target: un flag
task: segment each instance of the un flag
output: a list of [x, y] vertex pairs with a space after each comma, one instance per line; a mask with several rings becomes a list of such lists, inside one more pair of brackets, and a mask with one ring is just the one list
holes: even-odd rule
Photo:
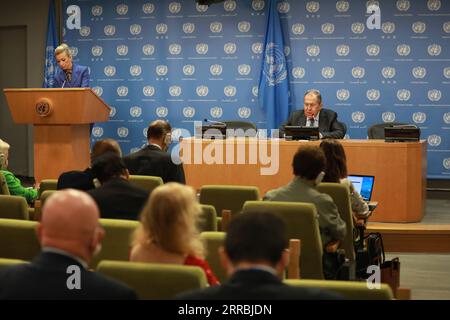
[[56, 71], [57, 66], [56, 61], [54, 57], [54, 51], [57, 46], [58, 39], [57, 36], [57, 32], [55, 24], [55, 13], [54, 0], [51, 0], [49, 5], [48, 20], [48, 24], [46, 44], [45, 68], [44, 73], [44, 79], [43, 88], [52, 88], [54, 83], [54, 78]]
[[264, 48], [264, 54], [260, 76], [258, 96], [260, 106], [265, 111], [267, 124], [267, 129], [274, 129], [279, 127], [288, 117], [290, 112], [289, 99], [289, 85], [286, 58], [284, 52], [284, 44], [283, 33], [277, 9], [277, 0], [270, 0], [268, 7]]

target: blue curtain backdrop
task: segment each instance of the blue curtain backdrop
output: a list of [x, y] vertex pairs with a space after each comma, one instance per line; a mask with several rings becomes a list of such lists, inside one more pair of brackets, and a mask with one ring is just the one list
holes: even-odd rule
[[[218, 121], [240, 119], [256, 122], [259, 128], [267, 128], [266, 116], [258, 101], [258, 87], [262, 65], [268, 1], [257, 0], [227, 1], [207, 7], [197, 5], [194, 0], [123, 1], [109, 0], [64, 0], [64, 14], [68, 5], [78, 5], [81, 9], [81, 30], [64, 29], [64, 38], [72, 48], [75, 61], [91, 68], [91, 86], [113, 108], [110, 122], [96, 124], [93, 130], [93, 140], [109, 137], [119, 140], [125, 154], [145, 144], [145, 129], [149, 121], [158, 118], [167, 118], [175, 127], [189, 129], [193, 134], [193, 121], [207, 118]], [[428, 140], [428, 178], [450, 178], [450, 2], [435, 0], [394, 0], [380, 1], [381, 17], [380, 29], [368, 29], [366, 6], [379, 1], [316, 1], [291, 0], [278, 2], [277, 6], [283, 29], [292, 109], [302, 109], [303, 92], [313, 87], [322, 91], [324, 106], [334, 109], [348, 126], [348, 139], [366, 139], [369, 125], [382, 122], [404, 122], [417, 124], [422, 129], [422, 138]]]

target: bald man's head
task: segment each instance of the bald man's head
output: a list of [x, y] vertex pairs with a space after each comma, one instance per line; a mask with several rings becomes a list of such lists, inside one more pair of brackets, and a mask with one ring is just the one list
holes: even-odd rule
[[48, 198], [43, 208], [42, 218], [38, 230], [38, 234], [42, 247], [51, 247], [63, 250], [79, 257], [88, 262], [90, 261], [103, 236], [103, 231], [99, 226], [99, 210], [94, 200], [87, 194], [81, 191], [70, 189], [58, 191]]

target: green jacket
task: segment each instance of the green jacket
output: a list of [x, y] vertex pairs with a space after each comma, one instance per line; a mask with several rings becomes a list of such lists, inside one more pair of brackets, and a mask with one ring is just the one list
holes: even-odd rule
[[26, 198], [27, 202], [32, 202], [37, 198], [38, 194], [38, 193], [37, 189], [31, 188], [24, 188], [22, 185], [20, 180], [14, 176], [14, 174], [10, 172], [5, 170], [1, 170], [1, 172], [4, 176], [9, 189], [10, 195], [21, 196], [25, 198]]

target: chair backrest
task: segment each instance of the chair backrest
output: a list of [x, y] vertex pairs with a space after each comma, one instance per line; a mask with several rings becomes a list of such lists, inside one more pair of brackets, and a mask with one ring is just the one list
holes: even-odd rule
[[29, 209], [26, 199], [20, 196], [4, 195], [0, 195], [0, 218], [11, 219], [29, 220], [29, 213], [28, 209]]
[[143, 189], [149, 192], [149, 194], [157, 187], [163, 184], [163, 181], [161, 177], [152, 176], [134, 175], [130, 175], [129, 178], [129, 182], [135, 186]]
[[8, 268], [19, 264], [28, 263], [27, 261], [22, 260], [18, 259], [14, 259], [0, 258], [0, 272], [3, 270]]
[[105, 231], [105, 235], [102, 241], [102, 249], [98, 255], [90, 262], [90, 267], [94, 269], [101, 260], [111, 260], [128, 261], [131, 247], [132, 236], [134, 232], [139, 226], [140, 222], [131, 220], [111, 219], [100, 219], [100, 223]]
[[243, 206], [246, 201], [255, 200], [260, 200], [258, 187], [251, 186], [219, 185], [203, 185], [200, 190], [200, 203], [212, 205], [215, 207], [217, 215], [221, 217], [222, 210], [231, 210], [233, 216], [241, 211]]
[[217, 215], [214, 206], [210, 205], [201, 205], [202, 212], [201, 212], [198, 223], [197, 227], [198, 227], [199, 232], [212, 231], [217, 231]]
[[207, 284], [205, 273], [200, 267], [168, 264], [143, 263], [111, 261], [101, 261], [97, 268], [98, 272], [122, 282], [135, 290], [140, 299], [172, 299], [177, 294], [188, 290], [205, 288]]
[[36, 232], [37, 222], [32, 221], [5, 219], [0, 219], [0, 257], [3, 258], [28, 260], [32, 260], [40, 251], [40, 244], [37, 238]]
[[375, 124], [370, 126], [368, 130], [368, 138], [371, 139], [385, 139], [384, 128], [393, 126], [398, 125], [404, 125], [407, 123], [390, 122], [392, 123], [381, 123]]
[[219, 247], [223, 245], [226, 234], [225, 232], [203, 232], [199, 235], [205, 245], [206, 251], [206, 260], [214, 273], [222, 284], [227, 278], [226, 272], [223, 268], [220, 259], [218, 251]]
[[351, 204], [350, 193], [348, 186], [343, 184], [337, 183], [320, 183], [317, 188], [319, 192], [324, 193], [330, 195], [337, 207], [339, 212], [340, 216], [344, 221], [346, 223], [347, 231], [345, 238], [341, 242], [340, 248], [344, 249], [347, 258], [351, 261], [355, 261], [354, 239], [353, 234], [353, 213], [351, 208]]
[[223, 121], [226, 125], [227, 130], [228, 129], [232, 129], [236, 130], [238, 129], [242, 129], [243, 131], [242, 133], [238, 132], [236, 132], [237, 136], [254, 137], [257, 135], [257, 128], [255, 123], [246, 121]]
[[38, 196], [39, 199], [44, 192], [48, 190], [57, 190], [57, 179], [45, 179], [41, 181], [39, 185]]
[[4, 173], [0, 172], [0, 194], [3, 195], [10, 195], [9, 189], [7, 184], [6, 179], [3, 174]]
[[270, 212], [279, 216], [285, 221], [287, 229], [287, 235], [288, 239], [301, 239], [300, 276], [303, 279], [323, 279], [323, 272], [322, 257], [323, 253], [318, 221], [318, 217], [316, 209], [314, 205], [310, 203], [290, 202], [266, 201], [249, 201], [245, 203], [243, 211], [244, 214], [249, 211]]
[[339, 294], [345, 298], [351, 300], [392, 300], [394, 297], [391, 288], [386, 284], [381, 284], [381, 289], [369, 289], [366, 282], [345, 281], [327, 280], [315, 280], [293, 279], [287, 279], [283, 281], [287, 284], [298, 287], [311, 288], [316, 288], [330, 291]]

